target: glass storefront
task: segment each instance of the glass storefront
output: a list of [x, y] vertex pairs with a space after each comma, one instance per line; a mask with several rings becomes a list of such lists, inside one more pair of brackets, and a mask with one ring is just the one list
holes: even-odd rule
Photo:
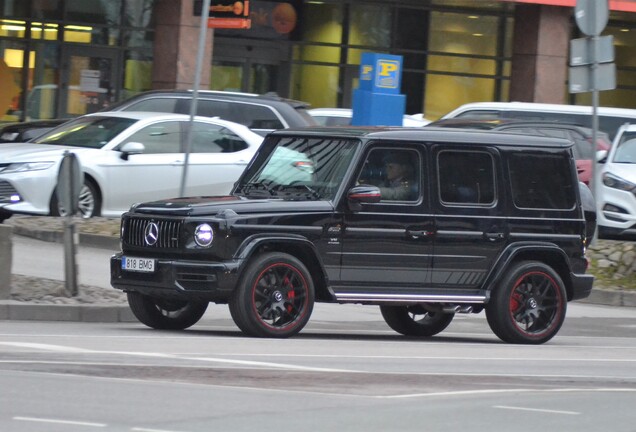
[[[435, 119], [463, 103], [477, 101], [507, 101], [509, 96], [515, 4], [507, 1], [431, 0], [376, 1], [370, 0], [254, 0], [250, 2], [252, 28], [248, 30], [216, 29], [209, 89], [264, 93], [271, 92], [309, 102], [313, 107], [351, 107], [353, 90], [357, 87], [361, 54], [369, 51], [403, 56], [402, 92], [407, 96], [407, 114], [421, 113], [429, 119]], [[152, 87], [155, 0], [0, 0], [0, 121], [69, 117], [95, 111]], [[635, 108], [636, 83], [636, 14], [612, 12], [604, 35], [614, 36], [618, 89], [599, 93], [601, 105]], [[591, 104], [591, 94], [564, 95], [564, 101], [580, 104]]]
[[9, 121], [72, 117], [96, 111], [119, 99], [151, 88], [152, 48], [154, 33], [151, 29], [154, 0], [96, 0], [88, 2], [84, 0], [0, 0], [0, 83], [0, 121]]

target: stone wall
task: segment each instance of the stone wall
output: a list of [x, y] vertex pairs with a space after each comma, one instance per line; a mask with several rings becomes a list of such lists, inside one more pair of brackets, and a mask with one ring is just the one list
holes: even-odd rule
[[588, 248], [587, 256], [592, 262], [592, 267], [590, 272], [602, 279], [608, 279], [616, 281], [619, 286], [621, 281], [635, 289], [636, 285], [636, 243], [607, 240], [597, 240], [593, 245]]

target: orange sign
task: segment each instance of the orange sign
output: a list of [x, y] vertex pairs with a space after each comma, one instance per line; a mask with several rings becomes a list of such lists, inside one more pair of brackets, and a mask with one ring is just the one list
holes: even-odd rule
[[207, 27], [210, 28], [240, 29], [247, 29], [251, 28], [251, 20], [246, 18], [209, 18]]

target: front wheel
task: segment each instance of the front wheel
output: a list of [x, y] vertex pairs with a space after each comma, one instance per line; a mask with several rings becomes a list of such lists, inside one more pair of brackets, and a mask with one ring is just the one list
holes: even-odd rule
[[199, 321], [206, 311], [208, 304], [207, 302], [198, 302], [175, 300], [170, 300], [148, 296], [135, 292], [127, 292], [127, 298], [130, 308], [137, 319], [142, 323], [151, 328], [166, 330], [182, 330], [192, 326]]
[[[81, 217], [85, 219], [97, 216], [99, 216], [101, 212], [101, 205], [100, 198], [97, 187], [91, 180], [85, 180], [79, 193], [78, 206], [78, 212]], [[66, 216], [67, 212], [58, 200], [56, 191], [54, 192], [50, 204], [50, 213], [54, 216]]]
[[238, 327], [246, 334], [251, 336], [284, 338], [292, 336], [301, 331], [308, 321], [313, 309], [314, 299], [314, 286], [310, 273], [302, 262], [289, 254], [274, 252], [260, 255], [248, 263], [242, 278], [229, 302], [229, 306], [232, 318]]
[[410, 306], [393, 306], [381, 305], [380, 310], [385, 322], [394, 330], [399, 333], [407, 336], [428, 337], [435, 335], [446, 329], [454, 317], [454, 313], [446, 313], [439, 311], [431, 311], [420, 305]]
[[512, 267], [504, 278], [493, 291], [490, 301], [486, 306], [486, 317], [492, 331], [501, 339], [506, 342], [524, 344], [541, 344], [549, 340], [556, 335], [564, 322], [567, 306], [567, 299], [564, 285], [560, 277], [551, 267], [539, 262], [519, 262]]

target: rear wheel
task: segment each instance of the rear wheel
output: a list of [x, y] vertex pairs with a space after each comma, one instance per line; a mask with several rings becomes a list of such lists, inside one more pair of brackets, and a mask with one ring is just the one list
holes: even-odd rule
[[288, 254], [275, 252], [259, 255], [249, 263], [229, 303], [230, 312], [235, 323], [244, 333], [252, 336], [285, 338], [296, 334], [301, 331], [308, 321], [313, 309], [314, 299], [314, 285], [310, 274], [305, 265], [299, 260]]
[[429, 337], [439, 333], [448, 327], [454, 317], [454, 313], [446, 313], [439, 311], [431, 311], [420, 305], [408, 306], [391, 306], [383, 305], [379, 308], [386, 323], [394, 330], [399, 333], [408, 336]]
[[486, 316], [490, 327], [495, 334], [505, 342], [525, 344], [540, 344], [546, 342], [556, 335], [564, 322], [567, 306], [567, 299], [564, 285], [560, 277], [551, 267], [539, 262], [519, 262], [513, 266], [493, 292], [490, 301], [486, 306]]
[[135, 292], [128, 292], [127, 297], [128, 303], [135, 317], [142, 323], [149, 327], [157, 329], [181, 330], [190, 327], [199, 321], [207, 309], [208, 302], [192, 302], [177, 300], [170, 300], [148, 296]]

